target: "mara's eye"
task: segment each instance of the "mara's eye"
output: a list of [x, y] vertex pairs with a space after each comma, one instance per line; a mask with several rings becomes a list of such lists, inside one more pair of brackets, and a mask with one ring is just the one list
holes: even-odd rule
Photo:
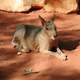
[[46, 26], [46, 30], [49, 30], [48, 26], [47, 28]]

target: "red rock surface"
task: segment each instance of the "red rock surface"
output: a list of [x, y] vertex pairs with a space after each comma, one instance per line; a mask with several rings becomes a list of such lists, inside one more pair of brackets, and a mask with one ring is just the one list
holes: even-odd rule
[[3, 10], [11, 12], [20, 12], [29, 11], [29, 10], [34, 8], [35, 9], [39, 9], [43, 8], [47, 11], [54, 11], [52, 12], [56, 11], [54, 12], [67, 13], [72, 12], [77, 10], [77, 2], [80, 6], [80, 4], [79, 0], [2, 0], [4, 1], [0, 0], [0, 10]]
[[[32, 8], [39, 9], [43, 7], [45, 0], [2, 0], [4, 1], [0, 0], [0, 10], [4, 10], [10, 12], [19, 12], [28, 11]], [[14, 5], [14, 6], [13, 7], [13, 5]]]
[[[77, 0], [46, 0], [46, 4], [44, 8], [45, 8], [45, 10], [49, 11], [53, 11], [62, 13], [66, 13], [73, 12], [77, 10]], [[79, 2], [78, 1], [78, 3], [79, 3]]]
[[[43, 10], [39, 10], [41, 11], [36, 11], [29, 13], [9, 13], [0, 11], [0, 80], [80, 80], [80, 15], [74, 14], [62, 15], [64, 14], [58, 14], [60, 15], [56, 18], [55, 23], [57, 26], [58, 34], [58, 38], [56, 38], [60, 40], [60, 45], [65, 54], [69, 55], [68, 56], [68, 60], [67, 61], [63, 61], [58, 59], [53, 56], [33, 52], [29, 54], [23, 53], [25, 54], [19, 55], [15, 54], [17, 53], [16, 50], [11, 47], [10, 42], [12, 38], [12, 35], [15, 30], [15, 25], [21, 23], [30, 23], [36, 25], [41, 25], [40, 21], [38, 17], [38, 15], [40, 15], [46, 19], [48, 20], [48, 19], [54, 14], [50, 12], [46, 12]], [[36, 73], [28, 75], [24, 75], [24, 68], [32, 68], [34, 72], [35, 71], [41, 71], [38, 73]]]

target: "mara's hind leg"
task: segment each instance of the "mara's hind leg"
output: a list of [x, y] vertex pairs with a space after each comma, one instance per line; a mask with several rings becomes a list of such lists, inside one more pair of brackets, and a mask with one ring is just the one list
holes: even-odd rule
[[27, 53], [31, 52], [30, 51], [27, 44], [26, 44], [25, 40], [21, 40], [21, 45], [20, 43], [21, 48], [17, 54]]

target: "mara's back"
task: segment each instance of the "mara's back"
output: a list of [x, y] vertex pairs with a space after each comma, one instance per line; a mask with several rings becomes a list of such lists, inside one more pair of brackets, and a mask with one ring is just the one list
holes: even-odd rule
[[20, 34], [20, 35], [24, 34], [23, 35], [25, 39], [29, 37], [35, 38], [37, 35], [42, 29], [41, 27], [33, 25], [25, 24], [20, 24], [22, 25], [17, 25], [16, 28], [16, 32]]
[[25, 38], [29, 37], [34, 38], [41, 32], [42, 28], [37, 26], [31, 25], [24, 25], [25, 29], [25, 33], [24, 38]]

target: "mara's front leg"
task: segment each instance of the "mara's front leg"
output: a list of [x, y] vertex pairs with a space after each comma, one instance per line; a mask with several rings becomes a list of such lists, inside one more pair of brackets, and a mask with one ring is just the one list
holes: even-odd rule
[[25, 40], [21, 40], [20, 47], [21, 45], [21, 47], [18, 52], [17, 54], [20, 55], [23, 53], [29, 53], [30, 51], [27, 44], [26, 44]]
[[40, 44], [40, 53], [43, 53], [55, 56], [56, 57], [59, 59], [63, 60], [67, 60], [67, 56], [58, 48], [57, 47], [57, 52], [54, 52], [50, 51], [50, 48], [48, 43], [44, 43], [46, 44]]
[[54, 52], [50, 51], [50, 45], [48, 41], [47, 40], [39, 44], [39, 52], [42, 53], [51, 55], [56, 57], [59, 58], [60, 56], [60, 55], [56, 53], [58, 52]]
[[59, 47], [55, 50], [57, 50], [57, 55], [58, 53], [63, 60], [67, 60], [68, 59], [66, 54], [65, 54], [61, 51]]

